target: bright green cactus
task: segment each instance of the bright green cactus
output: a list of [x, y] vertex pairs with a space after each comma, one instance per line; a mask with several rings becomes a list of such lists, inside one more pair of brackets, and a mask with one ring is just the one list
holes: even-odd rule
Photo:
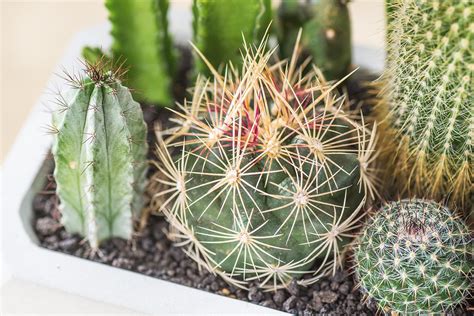
[[315, 272], [315, 278], [300, 281], [305, 284], [316, 281], [321, 274], [333, 271], [342, 262], [341, 251], [351, 238], [351, 231], [357, 222], [359, 212], [370, 195], [375, 193], [371, 176], [375, 134], [353, 121], [340, 110], [344, 100], [334, 94], [334, 87], [328, 86], [316, 69], [303, 77], [303, 69], [294, 69], [295, 61], [270, 65], [271, 52], [263, 54], [265, 48], [262, 44], [255, 54], [247, 53], [241, 75], [230, 71], [222, 77], [213, 68], [214, 82], [198, 80], [192, 101], [182, 106], [183, 113], [179, 113], [180, 125], [166, 141], [161, 141], [159, 148], [161, 183], [170, 186], [155, 195], [175, 232], [190, 256], [213, 272], [218, 273], [229, 281], [242, 286], [248, 281], [258, 279], [263, 287], [277, 287], [286, 285], [292, 278], [307, 272]]
[[[111, 34], [113, 38], [112, 49], [112, 56], [115, 62], [122, 60], [129, 70], [126, 77], [126, 84], [134, 90], [134, 98], [160, 106], [172, 106], [171, 84], [175, 71], [175, 59], [171, 37], [168, 31], [168, 25], [167, 14], [169, 5], [168, 0], [106, 0], [106, 6], [109, 12], [109, 18], [112, 24]], [[86, 48], [83, 53], [85, 59], [92, 63], [101, 51], [95, 48]]]
[[292, 53], [291, 49], [294, 44], [298, 31], [301, 27], [303, 28], [302, 43], [304, 53], [312, 57], [313, 62], [319, 66], [328, 80], [341, 79], [348, 74], [351, 63], [352, 54], [351, 41], [351, 27], [349, 11], [347, 5], [348, 0], [312, 0], [304, 2], [297, 0], [291, 0], [287, 1], [282, 1], [279, 10], [281, 33], [280, 43], [282, 56], [286, 57], [290, 57]]
[[387, 3], [388, 25], [387, 69], [384, 75], [386, 84], [382, 92], [383, 102], [379, 108], [380, 120], [385, 125], [381, 130], [387, 134], [380, 138], [387, 142], [383, 145], [389, 158], [385, 162], [393, 160], [395, 176], [393, 172], [388, 173], [388, 178], [397, 180], [401, 191], [407, 191], [411, 196], [420, 195], [438, 200], [449, 198], [450, 205], [465, 206], [468, 211], [472, 189], [474, 124], [474, 84], [472, 75], [474, 70], [474, 31], [473, 14], [474, 4], [472, 0], [392, 0]]
[[109, 66], [98, 63], [94, 65], [87, 64], [86, 76], [68, 76], [70, 83], [74, 88], [58, 98], [59, 108], [54, 112], [52, 129], [55, 133], [52, 151], [54, 156], [55, 166], [54, 175], [57, 185], [57, 192], [60, 198], [61, 219], [67, 231], [83, 235], [88, 241], [93, 249], [97, 248], [100, 241], [115, 236], [130, 239], [133, 228], [133, 221], [139, 214], [143, 205], [143, 193], [146, 182], [147, 163], [146, 158], [148, 146], [146, 142], [146, 127], [140, 105], [132, 99], [129, 89], [121, 85], [119, 79], [120, 71], [111, 72]]
[[355, 246], [355, 272], [361, 287], [371, 298], [375, 299], [381, 309], [394, 311], [404, 315], [418, 314], [423, 315], [430, 314], [441, 315], [462, 303], [467, 296], [472, 282], [473, 263], [472, 238], [466, 225], [446, 208], [434, 202], [416, 199], [418, 200], [404, 200], [387, 204], [377, 212], [364, 229]]
[[[236, 67], [242, 64], [241, 56], [242, 42], [242, 36], [249, 43], [259, 43], [271, 21], [272, 11], [271, 4], [271, 0], [193, 0], [193, 41], [197, 48], [207, 57], [211, 64], [215, 67], [232, 62]], [[198, 58], [195, 59], [197, 73], [203, 74], [209, 74], [207, 66]]]

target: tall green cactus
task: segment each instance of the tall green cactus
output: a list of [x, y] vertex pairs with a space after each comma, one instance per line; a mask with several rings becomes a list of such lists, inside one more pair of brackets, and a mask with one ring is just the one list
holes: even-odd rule
[[303, 69], [294, 69], [294, 62], [282, 63], [277, 66], [268, 64], [271, 53], [263, 54], [265, 48], [263, 44], [254, 55], [248, 51], [241, 75], [228, 72], [226, 77], [215, 74], [213, 82], [198, 80], [192, 101], [184, 105], [180, 126], [167, 141], [161, 141], [158, 153], [161, 161], [161, 183], [168, 185], [169, 189], [158, 192], [155, 198], [162, 198], [161, 208], [184, 245], [188, 246], [187, 253], [210, 270], [239, 285], [258, 278], [262, 287], [279, 287], [305, 272], [315, 272], [314, 278], [301, 281], [304, 285], [313, 282], [323, 273], [334, 270], [342, 261], [341, 250], [349, 241], [360, 210], [374, 190], [371, 178], [374, 135], [341, 112], [343, 100], [333, 94], [334, 87], [321, 86], [320, 72], [314, 71], [303, 77]]
[[280, 24], [282, 28], [280, 31], [281, 35], [280, 42], [282, 48], [281, 52], [284, 57], [289, 57], [292, 53], [291, 49], [294, 44], [299, 28], [303, 27], [302, 40], [302, 46], [306, 54], [312, 57], [314, 62], [319, 66], [328, 80], [340, 79], [349, 73], [352, 55], [351, 40], [351, 27], [349, 11], [347, 7], [348, 0], [313, 0], [305, 2], [294, 0], [282, 1], [279, 10]]
[[416, 0], [393, 0], [388, 2], [388, 32], [387, 69], [384, 75], [386, 84], [382, 94], [384, 103], [379, 107], [381, 121], [386, 125], [382, 130], [388, 134], [380, 138], [389, 141], [384, 146], [394, 163], [395, 176], [390, 173], [389, 178], [397, 180], [401, 189], [407, 191], [411, 195], [421, 195], [439, 200], [449, 197], [452, 205], [460, 206], [468, 204], [472, 190], [474, 123], [474, 87], [472, 75], [474, 70], [474, 25], [472, 21], [472, 13], [474, 6], [472, 0], [448, 0], [438, 1]]
[[463, 302], [469, 295], [473, 270], [472, 238], [466, 225], [446, 208], [434, 202], [415, 199], [389, 203], [377, 211], [356, 242], [355, 253], [355, 273], [363, 291], [376, 301], [382, 310], [390, 310], [405, 315], [444, 315]]
[[281, 2], [277, 10], [278, 20], [278, 31], [280, 55], [286, 58], [292, 56], [294, 45], [298, 36], [298, 32], [311, 17], [310, 12], [305, 4], [300, 0], [286, 0]]
[[85, 77], [69, 77], [74, 88], [61, 97], [61, 105], [53, 117], [53, 127], [56, 132], [52, 149], [55, 163], [54, 175], [57, 183], [57, 192], [61, 201], [60, 208], [62, 215], [61, 219], [67, 231], [83, 235], [94, 249], [98, 247], [99, 242], [107, 238], [115, 236], [126, 238], [132, 237], [133, 219], [140, 213], [143, 202], [142, 198], [146, 179], [147, 162], [146, 157], [148, 146], [146, 142], [146, 127], [140, 105], [132, 99], [129, 89], [121, 85], [117, 77], [118, 72], [110, 72], [103, 64], [87, 65]]
[[126, 82], [135, 92], [134, 96], [140, 100], [162, 106], [172, 106], [171, 83], [175, 69], [175, 58], [170, 35], [168, 31], [168, 25], [167, 14], [169, 5], [168, 0], [106, 0], [106, 6], [109, 11], [109, 18], [112, 24], [111, 34], [113, 38], [112, 51], [114, 59], [122, 58], [129, 69]]
[[[195, 45], [208, 59], [214, 67], [231, 62], [236, 66], [241, 66], [242, 35], [246, 40], [248, 44], [258, 43], [262, 38], [266, 29], [270, 24], [272, 12], [271, 4], [271, 0], [228, 0], [224, 1], [220, 0], [193, 0], [193, 36]], [[198, 58], [195, 58], [197, 73], [209, 74], [207, 66]]]

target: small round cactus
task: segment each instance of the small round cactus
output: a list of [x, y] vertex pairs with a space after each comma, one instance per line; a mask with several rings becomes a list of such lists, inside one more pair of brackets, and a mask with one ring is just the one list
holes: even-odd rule
[[344, 99], [333, 92], [335, 87], [328, 84], [316, 68], [305, 76], [302, 69], [295, 68], [297, 56], [289, 62], [269, 63], [273, 52], [265, 53], [263, 44], [255, 50], [248, 50], [241, 73], [229, 71], [221, 77], [213, 67], [214, 80], [198, 80], [192, 100], [184, 105], [172, 136], [160, 142], [158, 152], [161, 163], [162, 182], [170, 187], [155, 196], [164, 197], [161, 207], [189, 255], [210, 270], [239, 285], [252, 280], [258, 280], [261, 286], [274, 288], [286, 285], [291, 279], [305, 273], [314, 272], [315, 278], [303, 280], [303, 284], [317, 280], [319, 275], [334, 270], [342, 262], [341, 251], [351, 241], [351, 232], [357, 224], [361, 208], [375, 191], [372, 180], [373, 147], [375, 134], [351, 119], [341, 109]]
[[375, 299], [381, 309], [394, 311], [404, 314], [438, 314], [443, 313], [463, 302], [469, 291], [473, 267], [472, 254], [472, 238], [465, 224], [445, 207], [432, 201], [418, 200], [403, 200], [385, 205], [377, 212], [356, 241], [355, 251], [355, 272], [361, 287], [371, 298]]
[[388, 19], [387, 69], [384, 75], [385, 87], [382, 92], [381, 120], [386, 126], [379, 129], [388, 134], [379, 137], [388, 143], [382, 146], [387, 149], [387, 155], [393, 159], [395, 176], [391, 171], [388, 176], [399, 184], [400, 189], [412, 196], [419, 195], [439, 200], [449, 197], [450, 205], [464, 207], [468, 211], [472, 190], [474, 123], [474, 95], [473, 86], [474, 57], [473, 44], [474, 26], [472, 12], [474, 8], [473, 0], [390, 0], [387, 5]]

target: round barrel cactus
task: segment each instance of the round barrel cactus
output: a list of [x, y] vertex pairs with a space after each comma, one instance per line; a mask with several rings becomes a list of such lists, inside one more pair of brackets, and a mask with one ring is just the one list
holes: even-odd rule
[[375, 190], [372, 180], [372, 168], [374, 135], [342, 112], [343, 97], [334, 94], [334, 87], [327, 84], [317, 69], [304, 76], [302, 70], [294, 67], [296, 61], [268, 63], [272, 53], [265, 53], [262, 44], [258, 50], [247, 53], [241, 75], [229, 72], [222, 76], [212, 69], [213, 80], [198, 79], [192, 100], [183, 105], [178, 121], [179, 125], [171, 137], [160, 142], [158, 153], [161, 159], [161, 182], [170, 186], [155, 196], [162, 198], [161, 209], [166, 215], [189, 255], [212, 271], [218, 273], [231, 282], [241, 285], [250, 280], [258, 280], [263, 287], [277, 287], [286, 285], [292, 278], [312, 271], [316, 276], [301, 283], [313, 282], [321, 274], [334, 270], [341, 261], [341, 251], [351, 240], [351, 231], [356, 224], [362, 207]]
[[394, 311], [403, 314], [443, 314], [461, 303], [466, 297], [472, 284], [473, 255], [472, 248], [472, 237], [466, 225], [447, 208], [433, 201], [418, 200], [404, 200], [387, 204], [376, 213], [357, 240], [355, 248], [355, 271], [361, 287], [371, 298], [375, 299], [381, 309]]
[[449, 196], [451, 205], [460, 206], [469, 205], [472, 190], [474, 121], [474, 87], [472, 75], [474, 68], [474, 28], [472, 12], [474, 8], [472, 0], [389, 0], [387, 4], [388, 23], [387, 68], [384, 76], [386, 83], [383, 93], [383, 102], [380, 113], [385, 127], [380, 129], [388, 134], [379, 138], [387, 141], [387, 153], [394, 162], [395, 177], [391, 172], [389, 177], [397, 181], [401, 189], [413, 195], [420, 195], [438, 200]]

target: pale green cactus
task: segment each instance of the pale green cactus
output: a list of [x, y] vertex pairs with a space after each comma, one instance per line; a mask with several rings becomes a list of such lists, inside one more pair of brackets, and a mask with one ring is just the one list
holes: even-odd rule
[[[251, 44], [260, 42], [270, 24], [272, 15], [271, 0], [227, 0], [223, 1], [219, 0], [193, 0], [193, 41], [196, 46], [207, 58], [214, 67], [226, 64], [230, 62], [237, 66], [242, 64], [241, 56], [242, 42], [242, 37]], [[195, 58], [196, 68], [197, 73], [209, 74], [207, 66], [199, 58]]]
[[474, 87], [472, 75], [474, 70], [474, 26], [472, 14], [474, 7], [472, 0], [392, 0], [387, 3], [388, 24], [387, 67], [384, 76], [385, 87], [382, 92], [383, 101], [379, 109], [380, 120], [383, 126], [379, 129], [387, 134], [379, 138], [386, 140], [383, 145], [389, 158], [385, 162], [393, 161], [393, 172], [387, 173], [387, 181], [395, 179], [400, 189], [407, 192], [412, 196], [417, 195], [439, 200], [448, 198], [451, 206], [464, 206], [469, 214], [472, 191], [474, 123]]
[[473, 259], [472, 237], [466, 225], [448, 209], [437, 203], [430, 201], [415, 199], [389, 203], [376, 212], [357, 240], [355, 247], [355, 272], [362, 290], [377, 302], [378, 306], [385, 311], [392, 311], [405, 315], [440, 315], [450, 312], [467, 298], [472, 285]]
[[290, 280], [306, 272], [315, 274], [314, 278], [302, 280], [302, 285], [314, 282], [323, 274], [334, 271], [342, 262], [341, 252], [351, 239], [351, 232], [357, 222], [361, 208], [375, 191], [371, 176], [375, 135], [342, 112], [343, 99], [335, 94], [334, 87], [326, 84], [320, 72], [316, 69], [303, 76], [303, 70], [295, 67], [296, 59], [274, 65], [268, 62], [273, 52], [265, 53], [264, 44], [255, 53], [247, 52], [242, 72], [228, 72], [222, 76], [213, 68], [213, 81], [198, 80], [192, 100], [181, 107], [184, 113], [179, 113], [179, 127], [172, 132], [172, 137], [160, 142], [159, 150], [161, 182], [170, 187], [157, 193], [155, 198], [161, 198], [160, 210], [165, 213], [182, 245], [186, 245], [188, 254], [211, 271], [240, 286], [251, 280], [259, 280], [261, 287], [276, 288], [287, 285]]
[[86, 76], [68, 76], [73, 89], [61, 95], [58, 110], [54, 112], [52, 128], [55, 132], [52, 150], [55, 163], [54, 175], [60, 200], [61, 220], [68, 232], [82, 234], [95, 250], [101, 241], [110, 237], [130, 238], [133, 230], [133, 221], [139, 216], [143, 203], [143, 193], [146, 182], [147, 163], [146, 158], [148, 146], [146, 140], [146, 127], [140, 105], [132, 99], [129, 89], [121, 85], [118, 76], [120, 71], [112, 72], [110, 67], [99, 63], [94, 65], [87, 65]]

